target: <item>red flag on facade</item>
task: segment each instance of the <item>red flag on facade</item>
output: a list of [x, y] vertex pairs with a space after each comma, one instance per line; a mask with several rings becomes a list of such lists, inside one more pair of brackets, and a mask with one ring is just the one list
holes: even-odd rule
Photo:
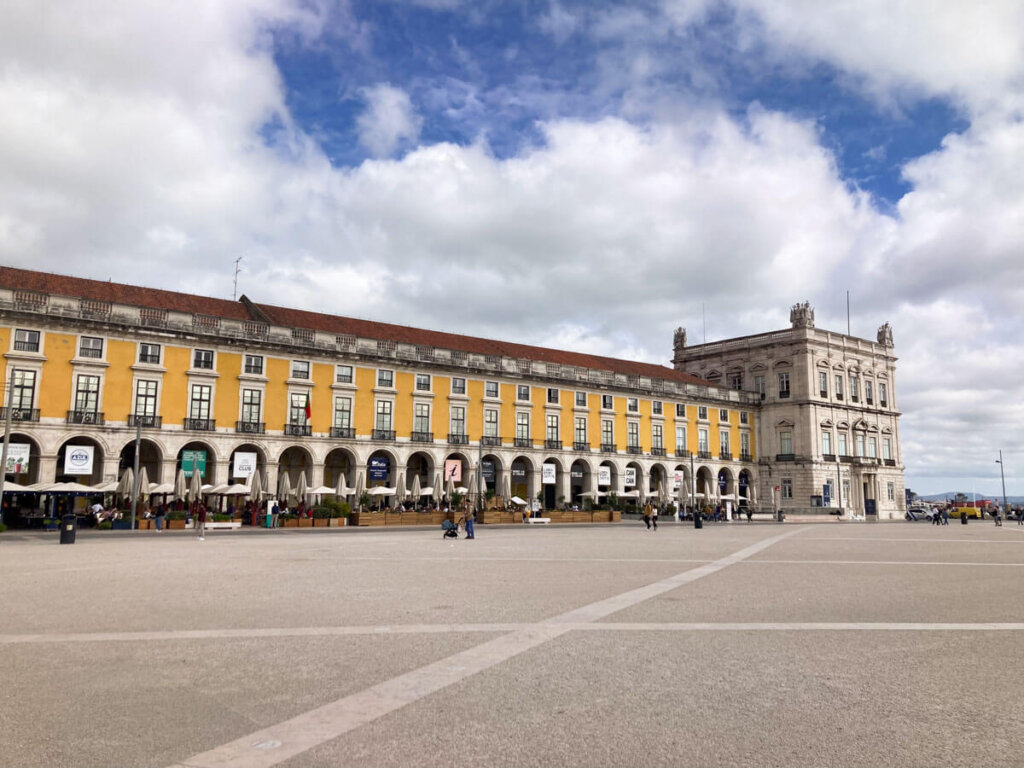
[[305, 406], [305, 418], [308, 423], [311, 419], [311, 404], [309, 392], [307, 392]]

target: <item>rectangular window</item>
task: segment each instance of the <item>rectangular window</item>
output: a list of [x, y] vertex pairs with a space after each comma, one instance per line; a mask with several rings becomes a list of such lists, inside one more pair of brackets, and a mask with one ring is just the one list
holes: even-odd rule
[[828, 376], [826, 372], [822, 371], [818, 373], [819, 383], [819, 393], [821, 397], [828, 397]]
[[685, 426], [676, 426], [676, 449], [675, 451], [677, 455], [683, 455], [688, 450], [687, 445], [687, 434]]
[[336, 383], [349, 384], [353, 383], [353, 367], [350, 365], [336, 365]]
[[294, 425], [306, 425], [306, 413], [307, 393], [291, 393], [289, 399], [289, 424]]
[[190, 419], [207, 420], [211, 418], [211, 407], [212, 389], [211, 385], [199, 384], [193, 384], [191, 388], [191, 393], [189, 414]]
[[[431, 391], [431, 379], [430, 375], [424, 374], [416, 374], [415, 379], [415, 391], [426, 392]], [[417, 432], [422, 430], [416, 430]]]
[[587, 407], [587, 396], [586, 392], [577, 391], [575, 394], [575, 405], [578, 407]]
[[750, 434], [746, 432], [742, 432], [740, 435], [741, 441], [741, 452], [742, 456], [747, 457], [751, 456], [750, 449]]
[[524, 402], [528, 402], [530, 399], [530, 389], [528, 385], [517, 385], [517, 400]]
[[484, 409], [484, 437], [498, 437], [498, 409]]
[[98, 410], [98, 403], [100, 380], [99, 376], [91, 375], [78, 375], [77, 380], [75, 403], [75, 411], [87, 413], [96, 413]]
[[855, 432], [855, 455], [859, 457], [865, 455], [865, 438], [863, 434], [859, 432]]
[[602, 435], [601, 440], [603, 445], [607, 445], [609, 446], [614, 445], [614, 424], [613, 420], [608, 419], [606, 420], [602, 420]]
[[383, 431], [391, 431], [392, 427], [392, 402], [389, 400], [377, 400], [376, 414], [375, 429]]
[[244, 367], [244, 371], [246, 374], [257, 375], [262, 375], [263, 371], [263, 357], [258, 355], [249, 355], [245, 355]]
[[657, 449], [664, 449], [664, 440], [663, 425], [659, 424], [654, 424], [652, 427], [652, 448]]
[[466, 409], [462, 406], [452, 406], [450, 409], [450, 430], [452, 434], [459, 435], [466, 435]]
[[883, 459], [888, 460], [892, 458], [891, 453], [891, 443], [889, 438], [883, 438], [882, 448], [883, 450]]
[[870, 380], [865, 380], [864, 384], [865, 396], [866, 402], [870, 404], [873, 402], [873, 384]]
[[879, 383], [878, 385], [880, 405], [884, 407], [887, 405], [887, 385], [884, 383]]
[[756, 375], [755, 378], [755, 392], [759, 393], [760, 395], [765, 396], [766, 390], [765, 375]]
[[780, 438], [780, 453], [786, 455], [793, 455], [792, 431], [782, 431], [779, 436]]
[[790, 380], [789, 373], [778, 373], [778, 378], [779, 398], [788, 398], [790, 395]]
[[587, 417], [575, 417], [575, 433], [574, 440], [578, 443], [585, 443], [588, 441], [587, 430]]
[[336, 397], [335, 402], [333, 426], [337, 429], [349, 429], [351, 425], [352, 399], [349, 397]]
[[154, 381], [140, 380], [136, 383], [135, 414], [138, 417], [143, 417], [152, 418], [156, 416], [157, 410], [157, 394], [158, 382]]
[[749, 425], [749, 412], [742, 411], [739, 415], [739, 423], [742, 425]]
[[698, 420], [708, 420], [708, 410], [706, 406], [698, 406]]
[[523, 412], [517, 412], [516, 417], [516, 440], [530, 440], [530, 417], [529, 413]]
[[686, 416], [685, 408], [686, 408], [685, 404], [681, 403], [675, 403], [675, 414], [676, 418], [685, 418]]
[[873, 436], [868, 438], [868, 457], [873, 458], [877, 458], [877, 438]]
[[547, 388], [547, 398], [546, 402], [549, 404], [559, 404], [559, 390], [556, 388]]
[[605, 410], [613, 410], [614, 407], [613, 402], [613, 396], [609, 395], [602, 395], [602, 403], [601, 407]]
[[394, 380], [394, 373], [392, 370], [384, 369], [378, 369], [377, 374], [377, 386], [381, 388], [393, 388]]
[[709, 431], [705, 428], [698, 429], [698, 450], [701, 452], [706, 453], [710, 451], [709, 440]]
[[852, 400], [856, 401], [859, 396], [859, 379], [855, 376], [850, 374], [850, 395]]
[[40, 333], [38, 331], [17, 329], [15, 332], [14, 349], [16, 351], [39, 352]]
[[660, 401], [652, 401], [652, 415], [663, 415], [663, 403]]
[[466, 395], [466, 378], [453, 377], [451, 381], [451, 394], [458, 395]]
[[302, 380], [310, 380], [310, 363], [307, 361], [292, 361], [291, 366], [291, 378]]
[[895, 486], [894, 482], [887, 482], [887, 497], [888, 501], [895, 501]]
[[728, 423], [730, 419], [729, 418], [729, 411], [725, 409], [719, 409], [719, 421], [724, 423]]
[[822, 454], [832, 454], [832, 434], [830, 430], [823, 430], [821, 434]]
[[492, 398], [499, 398], [499, 384], [495, 381], [487, 381], [485, 384], [485, 397]]
[[103, 355], [103, 339], [99, 337], [92, 337], [84, 336], [80, 338], [79, 356], [83, 358], [101, 359]]
[[15, 410], [31, 410], [34, 406], [34, 394], [36, 382], [36, 372], [31, 370], [15, 369], [12, 375], [12, 384], [11, 397], [9, 405]]
[[791, 478], [782, 478], [780, 483], [781, 493], [781, 498], [786, 499], [793, 499], [793, 482]]
[[139, 343], [139, 363], [160, 364], [160, 344]]
[[738, 374], [730, 374], [729, 379], [729, 384], [731, 389], [736, 390], [742, 390], [743, 378], [742, 372]]
[[212, 350], [196, 349], [193, 356], [193, 368], [203, 370], [212, 370], [214, 366], [214, 354]]
[[548, 414], [546, 418], [546, 440], [552, 441], [556, 441], [560, 439], [559, 434], [559, 419], [558, 415], [552, 414]]
[[846, 433], [841, 430], [838, 434], [839, 456], [845, 456], [849, 455], [848, 446], [848, 437]]
[[[416, 403], [414, 406], [414, 417], [413, 432], [425, 433], [430, 432], [430, 408], [429, 404], [423, 403]], [[464, 409], [453, 409], [451, 413], [452, 423], [454, 428], [456, 410], [462, 410], [463, 424], [464, 426]], [[453, 427], [452, 432], [458, 434], [464, 434], [460, 431], [456, 431]]]
[[261, 420], [261, 406], [262, 394], [261, 390], [255, 389], [244, 389], [242, 392], [242, 407], [241, 420], [246, 423], [259, 423]]
[[843, 399], [843, 376], [840, 374], [836, 374], [834, 378], [835, 384], [835, 395], [837, 399]]
[[639, 424], [631, 421], [627, 425], [628, 447], [639, 447]]
[[722, 430], [724, 431], [720, 431], [720, 451], [724, 453], [730, 453], [730, 432]]
[[627, 398], [627, 412], [633, 413], [637, 413], [639, 411], [637, 398]]

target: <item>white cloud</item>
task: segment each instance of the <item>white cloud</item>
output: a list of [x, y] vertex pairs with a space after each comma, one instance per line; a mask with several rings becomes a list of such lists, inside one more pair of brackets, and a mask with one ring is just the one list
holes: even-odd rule
[[547, 34], [551, 35], [558, 43], [562, 43], [574, 33], [580, 24], [579, 16], [568, 11], [558, 2], [552, 2], [546, 13], [540, 16], [537, 23], [540, 29]]
[[380, 84], [362, 89], [361, 93], [366, 102], [366, 109], [356, 120], [360, 143], [376, 157], [389, 157], [401, 146], [413, 143], [418, 140], [423, 121], [416, 112], [407, 93], [400, 89], [385, 83]]

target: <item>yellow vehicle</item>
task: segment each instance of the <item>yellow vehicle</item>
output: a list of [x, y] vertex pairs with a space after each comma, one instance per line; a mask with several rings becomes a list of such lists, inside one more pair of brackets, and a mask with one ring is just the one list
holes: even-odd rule
[[962, 514], [969, 518], [981, 518], [981, 509], [973, 507], [954, 507], [949, 510], [950, 517], [955, 518], [960, 518]]

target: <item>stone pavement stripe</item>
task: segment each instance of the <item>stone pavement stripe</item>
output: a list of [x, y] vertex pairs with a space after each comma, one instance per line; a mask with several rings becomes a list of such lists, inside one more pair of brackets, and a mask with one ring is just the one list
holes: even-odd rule
[[814, 564], [831, 565], [885, 565], [908, 566], [943, 566], [996, 567], [1006, 567], [1015, 568], [1024, 567], [1024, 563], [974, 562], [952, 561], [900, 561], [878, 560], [821, 560], [817, 559], [799, 560], [783, 560], [779, 559], [763, 560], [748, 560], [743, 564], [768, 565], [778, 564], [795, 565], [810, 565]]
[[[891, 542], [903, 543], [916, 542], [969, 544], [982, 543], [1006, 544], [1021, 545], [1024, 541], [1014, 541], [987, 539], [970, 539], [910, 538], [897, 538], [867, 537], [856, 539], [849, 539], [824, 536], [812, 537], [808, 536], [803, 541], [823, 541], [834, 542], [841, 541], [848, 544], [855, 543], [864, 543]], [[1024, 533], [1024, 527], [1020, 530]]]
[[673, 576], [648, 586], [562, 614], [545, 623], [505, 635], [312, 710], [185, 760], [171, 768], [269, 768], [344, 734], [433, 693], [501, 663], [573, 630], [575, 623], [594, 621], [727, 567], [803, 530], [795, 529], [765, 540], [705, 566]]
[[609, 629], [632, 632], [651, 631], [688, 632], [701, 631], [726, 632], [738, 631], [742, 632], [781, 631], [785, 632], [826, 631], [888, 631], [911, 632], [949, 631], [958, 632], [983, 631], [1024, 631], [1024, 623], [994, 623], [990, 622], [968, 623], [902, 623], [898, 622], [884, 623], [858, 622], [793, 622], [737, 623], [733, 622], [713, 623], [622, 623], [606, 622], [599, 624], [586, 624], [574, 626], [574, 630], [591, 632]]

